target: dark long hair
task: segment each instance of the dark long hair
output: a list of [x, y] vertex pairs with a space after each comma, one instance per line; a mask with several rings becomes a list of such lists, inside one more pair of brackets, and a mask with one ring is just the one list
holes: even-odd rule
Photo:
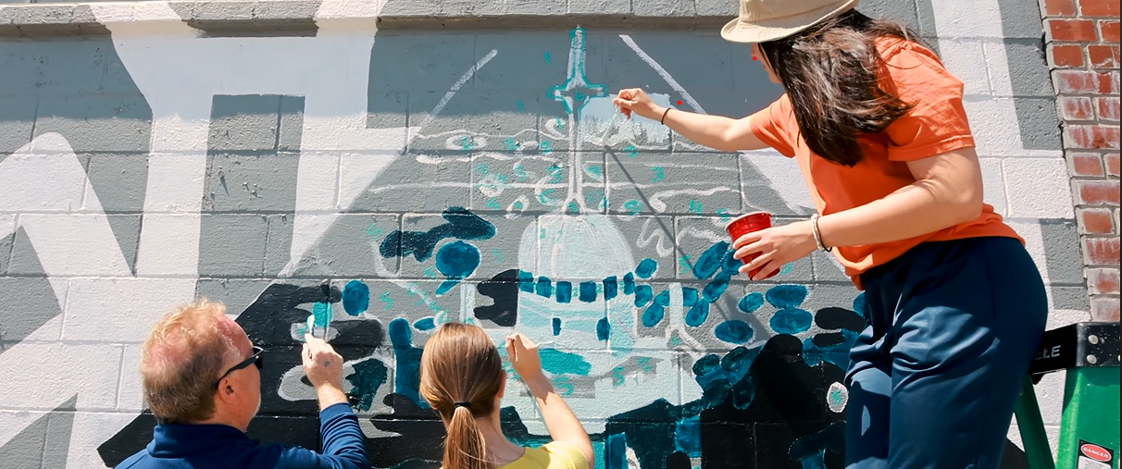
[[880, 85], [877, 78], [886, 72], [884, 61], [878, 53], [875, 42], [878, 38], [893, 37], [925, 45], [919, 37], [903, 25], [871, 18], [853, 9], [843, 14], [790, 37], [758, 45], [787, 92], [801, 133], [809, 148], [824, 159], [850, 167], [858, 163], [864, 156], [857, 140], [860, 135], [881, 132], [895, 120], [910, 110], [915, 103], [906, 103]]
[[495, 400], [505, 378], [501, 359], [494, 343], [480, 327], [458, 323], [445, 323], [425, 343], [420, 366], [420, 394], [440, 415], [447, 424], [447, 433], [442, 464], [444, 469], [486, 469], [490, 467], [485, 441], [474, 418], [490, 416], [495, 410]]

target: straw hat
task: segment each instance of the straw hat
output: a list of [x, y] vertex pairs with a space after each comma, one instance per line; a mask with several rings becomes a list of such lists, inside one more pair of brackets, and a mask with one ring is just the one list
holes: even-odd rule
[[855, 7], [859, 0], [740, 0], [740, 10], [739, 17], [725, 25], [720, 33], [725, 40], [742, 43], [756, 43], [772, 41], [787, 37], [809, 28], [827, 19], [835, 17]]

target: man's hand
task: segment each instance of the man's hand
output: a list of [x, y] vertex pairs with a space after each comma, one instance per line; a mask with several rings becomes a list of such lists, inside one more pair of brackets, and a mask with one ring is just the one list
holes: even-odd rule
[[316, 390], [321, 410], [333, 404], [347, 401], [346, 397], [342, 390], [342, 370], [343, 360], [341, 356], [335, 352], [332, 346], [321, 339], [306, 334], [302, 350], [302, 359], [304, 371], [309, 381]]

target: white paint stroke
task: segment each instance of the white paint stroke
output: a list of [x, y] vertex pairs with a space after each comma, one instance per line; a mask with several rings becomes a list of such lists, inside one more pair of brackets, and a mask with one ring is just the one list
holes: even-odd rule
[[641, 49], [629, 35], [621, 34], [619, 36], [639, 57], [656, 71], [675, 91], [679, 93], [695, 112], [702, 114], [707, 114], [701, 106], [663, 67]]
[[498, 54], [497, 49], [492, 49], [488, 54], [483, 57], [466, 72], [461, 77], [449, 90], [417, 128], [416, 132], [410, 131], [411, 140], [416, 134], [430, 123], [442, 110], [464, 84], [480, 69]]

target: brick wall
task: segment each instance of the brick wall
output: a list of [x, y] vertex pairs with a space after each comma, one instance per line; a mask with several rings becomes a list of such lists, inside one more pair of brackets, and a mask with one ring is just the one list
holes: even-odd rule
[[1042, 8], [1048, 57], [1057, 96], [1057, 109], [1061, 120], [1063, 144], [1072, 179], [1072, 193], [1078, 221], [1093, 320], [1119, 321], [1119, 109], [1119, 2], [1110, 0], [1043, 0]]

